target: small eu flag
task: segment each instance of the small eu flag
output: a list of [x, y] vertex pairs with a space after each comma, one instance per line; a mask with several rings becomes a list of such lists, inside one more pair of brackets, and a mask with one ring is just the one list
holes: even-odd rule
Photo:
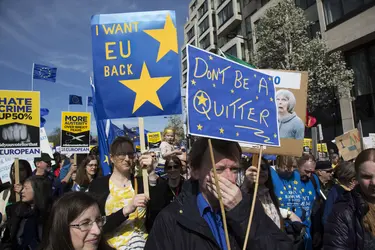
[[53, 82], [57, 82], [56, 81], [57, 68], [55, 68], [38, 64], [34, 64], [33, 71], [33, 79], [39, 79]]
[[93, 97], [88, 96], [87, 99], [87, 106], [93, 106]]
[[75, 95], [69, 95], [69, 105], [83, 105], [82, 98], [81, 96]]

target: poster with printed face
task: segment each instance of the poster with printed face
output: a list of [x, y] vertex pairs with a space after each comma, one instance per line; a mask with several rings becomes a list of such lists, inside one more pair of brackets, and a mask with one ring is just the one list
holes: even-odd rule
[[61, 137], [60, 146], [61, 144], [60, 152], [63, 154], [88, 154], [90, 151], [90, 121], [91, 113], [87, 112], [62, 112], [61, 131]]
[[[307, 72], [286, 71], [268, 70], [258, 70], [261, 72], [272, 76], [276, 90], [276, 102], [278, 114], [278, 124], [280, 136], [280, 148], [272, 147], [267, 147], [264, 153], [267, 154], [297, 156], [301, 156], [303, 152], [304, 142], [304, 136], [306, 117], [307, 98], [308, 76]], [[244, 152], [257, 153], [259, 150], [252, 145], [246, 144], [240, 144]]]
[[41, 155], [40, 144], [40, 92], [24, 91], [18, 91], [0, 90], [0, 157], [15, 157], [20, 158], [24, 156], [31, 157], [37, 157]]

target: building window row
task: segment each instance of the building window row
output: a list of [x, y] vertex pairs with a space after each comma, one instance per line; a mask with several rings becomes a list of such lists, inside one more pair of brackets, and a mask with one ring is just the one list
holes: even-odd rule
[[225, 53], [226, 53], [235, 57], [237, 57], [237, 47], [238, 46], [234, 45], [232, 47], [228, 49]]
[[200, 19], [206, 12], [207, 14], [208, 8], [208, 4], [207, 0], [204, 1], [204, 2], [198, 10], [198, 13]]
[[371, 7], [371, 4], [375, 3], [375, 0], [324, 0], [323, 4], [324, 4], [325, 13], [326, 21], [327, 25], [339, 20], [343, 18], [347, 15], [355, 11], [361, 10], [362, 9], [366, 9], [367, 6]]
[[233, 6], [232, 2], [229, 2], [218, 14], [218, 24], [220, 28], [224, 23], [225, 23], [232, 17], [234, 16], [233, 7]]
[[183, 70], [184, 72], [187, 68], [187, 61], [184, 61], [183, 64]]
[[210, 42], [210, 33], [208, 34], [201, 40], [199, 44], [201, 48], [206, 49], [209, 47], [211, 43]]
[[209, 29], [209, 16], [207, 16], [199, 25], [199, 32], [200, 32], [199, 34], [201, 35], [206, 31]]
[[192, 39], [195, 35], [195, 27], [193, 26], [187, 33], [187, 41], [191, 40], [191, 37]]
[[316, 0], [295, 0], [295, 2], [296, 6], [297, 6], [303, 9], [304, 10], [305, 10], [311, 6], [316, 3]]
[[197, 3], [197, 1], [196, 1], [191, 5], [190, 10], [192, 12], [196, 9]]

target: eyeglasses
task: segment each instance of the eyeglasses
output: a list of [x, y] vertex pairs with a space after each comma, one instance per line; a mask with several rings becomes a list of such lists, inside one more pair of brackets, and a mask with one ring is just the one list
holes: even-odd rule
[[171, 170], [172, 168], [176, 170], [180, 169], [180, 166], [178, 165], [169, 165], [164, 168], [167, 170]]
[[120, 155], [116, 156], [116, 160], [120, 162], [125, 162], [126, 160], [126, 156], [128, 156], [128, 158], [133, 159], [135, 158], [136, 154], [136, 152], [127, 152], [125, 153], [124, 153]]
[[106, 221], [106, 216], [102, 216], [93, 221], [89, 221], [83, 222], [79, 224], [71, 224], [70, 226], [78, 229], [83, 232], [88, 231], [90, 231], [92, 227], [94, 222], [96, 223], [99, 228], [101, 228], [105, 225]]

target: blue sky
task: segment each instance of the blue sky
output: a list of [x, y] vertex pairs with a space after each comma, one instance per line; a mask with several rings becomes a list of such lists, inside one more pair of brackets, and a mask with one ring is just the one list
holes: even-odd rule
[[[31, 74], [33, 62], [58, 67], [56, 83], [38, 80], [34, 80], [34, 90], [41, 92], [41, 107], [48, 108], [51, 112], [46, 118], [47, 122], [46, 126], [47, 134], [60, 125], [61, 111], [68, 111], [68, 94], [76, 94], [85, 97], [91, 95], [89, 83], [89, 78], [92, 68], [90, 21], [91, 16], [95, 14], [117, 13], [158, 10], [176, 10], [179, 47], [183, 44], [183, 26], [188, 15], [188, 7], [190, 0], [64, 0], [1, 0], [0, 5], [0, 89], [13, 90], [31, 90]], [[163, 130], [167, 123], [167, 119], [163, 117], [150, 117], [145, 119], [145, 128], [151, 131], [158, 131]], [[118, 125], [125, 124], [130, 127], [137, 126], [137, 119], [123, 119], [113, 121]], [[71, 106], [71, 111], [85, 111], [85, 105], [81, 106]], [[92, 121], [93, 131], [96, 135], [96, 124]], [[89, 106], [89, 111], [93, 110]]]

